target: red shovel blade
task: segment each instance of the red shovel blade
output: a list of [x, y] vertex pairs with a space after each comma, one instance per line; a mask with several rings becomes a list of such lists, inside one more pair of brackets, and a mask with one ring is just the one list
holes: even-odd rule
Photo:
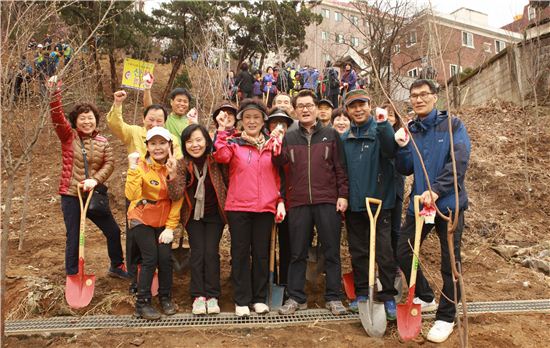
[[75, 275], [67, 275], [66, 279], [65, 298], [70, 307], [77, 309], [85, 307], [90, 303], [93, 297], [95, 285], [95, 275], [90, 275], [84, 274], [84, 261], [81, 257], [79, 260], [79, 272]]
[[[151, 294], [153, 297], [158, 295], [159, 282], [158, 281], [158, 271], [155, 271], [151, 285]], [[139, 283], [139, 277], [141, 269], [141, 265], [138, 265], [138, 276], [137, 278]]]
[[350, 300], [354, 300], [356, 297], [354, 286], [354, 281], [353, 272], [350, 272], [346, 273], [342, 276], [344, 285], [344, 289], [347, 297]]
[[400, 338], [404, 341], [408, 341], [414, 339], [420, 334], [422, 326], [422, 321], [421, 304], [413, 304], [413, 300], [415, 292], [415, 286], [410, 288], [406, 304], [397, 304], [397, 327]]

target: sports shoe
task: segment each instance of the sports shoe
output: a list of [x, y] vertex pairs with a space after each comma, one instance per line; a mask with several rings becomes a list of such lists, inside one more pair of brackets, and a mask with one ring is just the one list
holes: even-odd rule
[[348, 309], [352, 312], [354, 313], [358, 313], [359, 312], [358, 307], [358, 302], [362, 302], [367, 301], [368, 297], [366, 296], [357, 296], [349, 305]]
[[285, 301], [284, 305], [279, 308], [278, 313], [282, 315], [289, 315], [294, 314], [296, 310], [303, 310], [307, 309], [307, 303], [299, 304], [298, 302], [291, 298], [290, 298], [286, 301]]
[[422, 313], [427, 312], [429, 312], [437, 310], [437, 304], [435, 300], [435, 299], [430, 302], [426, 302], [417, 297], [416, 296], [413, 300], [413, 303], [416, 304], [420, 304], [421, 306], [421, 311]]
[[206, 303], [207, 310], [208, 314], [219, 314], [220, 312], [220, 307], [219, 307], [217, 298], [209, 298]]
[[204, 297], [196, 297], [194, 300], [192, 308], [192, 313], [195, 315], [203, 315], [207, 313], [206, 304], [206, 298]]
[[243, 306], [235, 305], [235, 312], [236, 316], [241, 317], [249, 317], [250, 315], [250, 310], [248, 306]]
[[448, 322], [440, 320], [436, 320], [434, 324], [428, 333], [427, 338], [430, 342], [440, 343], [445, 341], [450, 335], [453, 331], [454, 323], [452, 322]]
[[266, 304], [262, 303], [256, 303], [254, 304], [253, 305], [254, 311], [258, 314], [265, 314], [270, 312], [269, 308]]
[[347, 311], [342, 302], [338, 300], [333, 300], [335, 301], [330, 301], [325, 304], [326, 308], [330, 310], [333, 315], [342, 315], [347, 313]]
[[112, 266], [110, 266], [110, 267], [107, 274], [111, 277], [123, 279], [128, 280], [134, 278], [130, 275], [129, 275], [124, 264], [125, 263], [123, 263], [116, 267]]
[[387, 320], [391, 321], [395, 321], [396, 319], [396, 302], [393, 300], [387, 300], [389, 301], [385, 301], [384, 304], [386, 315]]

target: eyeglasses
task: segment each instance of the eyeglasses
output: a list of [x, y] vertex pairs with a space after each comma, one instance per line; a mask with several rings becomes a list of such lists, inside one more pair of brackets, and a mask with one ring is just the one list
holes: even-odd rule
[[426, 100], [426, 98], [430, 95], [435, 94], [433, 93], [426, 92], [422, 92], [418, 94], [411, 94], [409, 97], [410, 100], [412, 101], [416, 100], [420, 97], [422, 100]]
[[296, 106], [296, 110], [304, 110], [306, 108], [309, 110], [313, 110], [315, 106], [315, 104], [299, 104], [297, 105]]

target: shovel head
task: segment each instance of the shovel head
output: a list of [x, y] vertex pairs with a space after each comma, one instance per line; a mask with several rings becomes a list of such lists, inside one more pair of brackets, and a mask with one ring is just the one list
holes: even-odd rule
[[269, 302], [269, 306], [271, 311], [275, 311], [279, 309], [282, 305], [283, 303], [284, 291], [284, 287], [278, 285], [272, 284], [271, 291], [271, 298]]
[[172, 250], [173, 269], [175, 273], [183, 275], [189, 270], [189, 266], [190, 248], [186, 247], [179, 247]]
[[387, 324], [386, 317], [385, 309], [383, 303], [375, 302], [369, 298], [367, 301], [358, 301], [359, 316], [363, 327], [367, 333], [370, 337], [374, 337], [381, 338], [385, 333]]
[[413, 304], [413, 299], [415, 291], [415, 286], [409, 288], [409, 295], [405, 304], [397, 304], [397, 324], [398, 332], [400, 337], [403, 341], [407, 341], [411, 340], [415, 338], [420, 334], [422, 326], [422, 321], [421, 304]]
[[68, 304], [71, 308], [79, 309], [87, 306], [93, 297], [95, 286], [95, 275], [90, 275], [84, 274], [84, 258], [79, 258], [79, 272], [75, 275], [67, 275], [66, 280], [65, 297]]
[[348, 272], [343, 275], [343, 282], [344, 288], [346, 295], [349, 300], [354, 300], [356, 297], [354, 286], [354, 279], [353, 272]]

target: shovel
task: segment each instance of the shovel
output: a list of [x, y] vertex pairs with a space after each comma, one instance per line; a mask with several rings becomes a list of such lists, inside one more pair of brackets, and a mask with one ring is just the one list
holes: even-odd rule
[[275, 256], [276, 234], [276, 224], [274, 224], [272, 229], [271, 236], [270, 254], [269, 265], [269, 293], [268, 304], [271, 310], [277, 310], [282, 306], [284, 293], [284, 287], [274, 284], [274, 277], [275, 261], [274, 263]]
[[317, 284], [319, 279], [319, 275], [324, 272], [324, 255], [320, 243], [314, 246], [310, 246], [308, 249], [307, 265], [306, 272], [306, 280], [313, 284]]
[[[387, 324], [384, 303], [374, 302], [375, 270], [375, 257], [376, 235], [376, 221], [380, 212], [382, 204], [382, 200], [366, 197], [366, 206], [370, 222], [369, 271], [369, 298], [365, 301], [358, 302], [359, 315], [363, 326], [369, 336], [374, 337], [382, 337], [385, 333]], [[372, 212], [370, 208], [370, 204], [374, 204], [379, 205], [373, 218]]]
[[187, 246], [183, 247], [183, 237], [180, 237], [179, 244], [177, 248], [172, 250], [172, 259], [174, 272], [178, 274], [183, 275], [189, 270], [189, 266], [190, 248]]
[[422, 325], [421, 308], [421, 304], [414, 304], [413, 301], [415, 294], [415, 287], [418, 264], [418, 257], [420, 246], [420, 242], [424, 219], [423, 217], [419, 215], [419, 202], [420, 196], [415, 196], [414, 199], [415, 225], [415, 238], [410, 279], [407, 300], [405, 304], [397, 304], [397, 325], [400, 338], [404, 341], [412, 340], [419, 335]]
[[353, 301], [356, 297], [356, 295], [354, 287], [354, 280], [353, 271], [346, 273], [342, 276], [344, 288], [346, 295], [347, 298], [351, 301]]
[[77, 188], [81, 213], [80, 216], [79, 247], [79, 258], [78, 273], [75, 275], [67, 275], [66, 279], [65, 296], [67, 302], [70, 307], [77, 309], [85, 307], [90, 303], [94, 293], [95, 283], [95, 275], [91, 274], [84, 274], [85, 254], [84, 255], [86, 215], [93, 193], [89, 192], [85, 205], [83, 203], [82, 195], [81, 191], [83, 185], [79, 184]]

